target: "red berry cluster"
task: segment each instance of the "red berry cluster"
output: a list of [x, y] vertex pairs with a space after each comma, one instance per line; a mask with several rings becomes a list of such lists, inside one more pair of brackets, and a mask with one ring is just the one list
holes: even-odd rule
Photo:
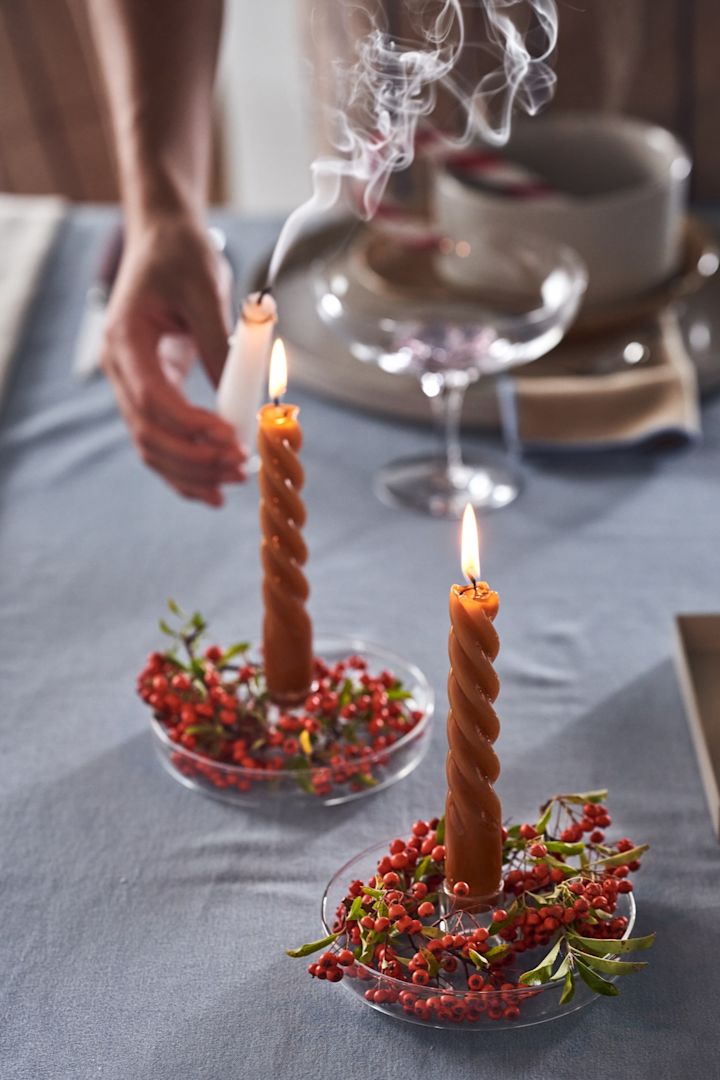
[[206, 626], [197, 614], [177, 633], [163, 623], [163, 629], [175, 639], [175, 647], [166, 653], [152, 652], [138, 678], [136, 690], [177, 748], [169, 760], [178, 771], [208, 787], [246, 792], [254, 785], [277, 781], [280, 773], [292, 772], [295, 782], [310, 794], [325, 796], [342, 785], [354, 792], [376, 784], [394, 744], [418, 725], [424, 714], [412, 707], [410, 696], [391, 672], [370, 673], [363, 657], [353, 656], [333, 665], [315, 659], [313, 688], [301, 708], [293, 712], [275, 710], [267, 696], [262, 663], [249, 660], [245, 643], [225, 650], [214, 644], [199, 652], [197, 643]]
[[[444, 884], [443, 820], [417, 821], [408, 840], [394, 839], [368, 882], [354, 880], [338, 910], [330, 936], [289, 954], [301, 957], [328, 945], [334, 946], [307, 969], [314, 977], [335, 982], [348, 978], [369, 984], [363, 992], [366, 1000], [385, 1008], [396, 1007], [422, 1020], [452, 1023], [518, 1019], [523, 1003], [536, 996], [546, 981], [564, 987], [563, 994], [571, 997], [577, 976], [601, 994], [617, 991], [600, 973], [622, 974], [644, 965], [607, 961], [604, 942], [621, 940], [627, 931], [628, 918], [616, 910], [620, 896], [633, 888], [627, 877], [645, 848], [636, 848], [626, 837], [609, 847], [592, 824], [587, 841], [559, 839], [580, 822], [582, 837], [586, 832], [584, 821], [611, 823], [599, 793], [593, 793], [595, 801], [583, 803], [583, 796], [557, 796], [547, 804], [539, 822], [504, 829], [505, 886], [500, 905], [489, 914], [473, 914], [472, 905], [452, 902], [468, 897], [468, 884], [457, 881], [449, 897]], [[526, 970], [529, 954], [543, 955], [551, 945], [551, 953], [534, 969]], [[623, 951], [650, 946], [652, 937], [624, 942]], [[557, 811], [556, 831], [550, 832], [550, 817]]]

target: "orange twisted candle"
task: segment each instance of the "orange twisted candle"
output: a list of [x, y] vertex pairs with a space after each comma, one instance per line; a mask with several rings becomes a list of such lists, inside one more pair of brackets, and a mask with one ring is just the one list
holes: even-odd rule
[[470, 898], [492, 902], [501, 885], [502, 861], [501, 806], [493, 787], [501, 769], [493, 745], [499, 733], [499, 722], [493, 706], [499, 691], [499, 680], [492, 664], [499, 652], [499, 639], [493, 624], [499, 605], [498, 595], [484, 582], [479, 583], [479, 558], [476, 521], [472, 508], [467, 506], [463, 523], [463, 570], [473, 584], [467, 587], [453, 585], [450, 594], [450, 619], [449, 654], [450, 658], [447, 774], [448, 790], [445, 821], [446, 881], [450, 890], [459, 880], [468, 883]]
[[312, 679], [312, 627], [305, 605], [310, 591], [302, 569], [308, 553], [301, 531], [306, 519], [305, 507], [299, 493], [304, 483], [304, 474], [298, 456], [302, 443], [302, 432], [298, 419], [299, 410], [296, 406], [279, 404], [286, 387], [286, 363], [283, 344], [278, 338], [273, 349], [270, 371], [270, 396], [275, 400], [261, 409], [258, 418], [258, 446], [261, 462], [259, 479], [262, 544], [264, 616], [263, 633], [265, 674], [270, 697], [277, 705], [288, 706], [301, 702], [310, 690]]

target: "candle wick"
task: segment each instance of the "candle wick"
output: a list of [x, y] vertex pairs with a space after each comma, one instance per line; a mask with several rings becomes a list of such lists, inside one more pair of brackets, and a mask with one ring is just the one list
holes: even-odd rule
[[257, 304], [260, 305], [262, 301], [265, 296], [271, 294], [272, 290], [271, 285], [267, 285], [258, 292], [257, 300]]
[[276, 397], [273, 398], [273, 405], [277, 408], [281, 407], [280, 406], [280, 398], [276, 396]]
[[476, 596], [478, 595], [478, 583], [476, 579], [472, 576], [470, 578], [473, 588], [475, 597]]

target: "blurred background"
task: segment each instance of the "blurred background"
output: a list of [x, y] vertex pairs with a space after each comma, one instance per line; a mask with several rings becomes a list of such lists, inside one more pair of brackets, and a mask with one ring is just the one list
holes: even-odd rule
[[[715, 132], [720, 77], [716, 55], [720, 32], [720, 4], [711, 0], [560, 0], [560, 42], [556, 62], [558, 87], [553, 109], [577, 108], [627, 113], [660, 123], [682, 137], [694, 160], [693, 196], [705, 201], [720, 196], [720, 145]], [[308, 191], [308, 166], [321, 140], [318, 101], [309, 72], [323, 65], [323, 34], [310, 18], [311, 0], [227, 0], [215, 130], [214, 201], [250, 213], [280, 213], [295, 205]], [[115, 201], [117, 194], [113, 156], [96, 57], [88, 30], [84, 0], [0, 0], [0, 191], [31, 194], [57, 193], [78, 201]], [[400, 3], [388, 0], [388, 16], [402, 33]]]

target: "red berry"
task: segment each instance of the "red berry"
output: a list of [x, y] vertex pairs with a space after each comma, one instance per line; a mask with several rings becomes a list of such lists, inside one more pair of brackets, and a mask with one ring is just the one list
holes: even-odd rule
[[337, 955], [338, 963], [343, 966], [350, 966], [354, 961], [354, 955], [352, 951], [346, 948], [340, 950]]
[[454, 884], [453, 889], [453, 894], [457, 897], [465, 897], [469, 895], [470, 891], [469, 886], [465, 881], [459, 881]]
[[433, 861], [437, 863], [442, 862], [445, 858], [446, 850], [444, 845], [437, 845], [432, 848], [430, 853]]
[[430, 901], [425, 901], [419, 905], [418, 910], [418, 915], [423, 918], [431, 916], [435, 913], [435, 907]]
[[532, 839], [537, 838], [538, 834], [536, 830], [532, 825], [525, 823], [520, 826], [520, 836], [525, 839]]
[[429, 983], [430, 979], [428, 972], [423, 969], [413, 971], [412, 978], [413, 983], [420, 985], [426, 985]]
[[504, 922], [508, 917], [508, 912], [504, 909], [496, 909], [492, 915], [492, 919], [493, 923], [499, 923]]

